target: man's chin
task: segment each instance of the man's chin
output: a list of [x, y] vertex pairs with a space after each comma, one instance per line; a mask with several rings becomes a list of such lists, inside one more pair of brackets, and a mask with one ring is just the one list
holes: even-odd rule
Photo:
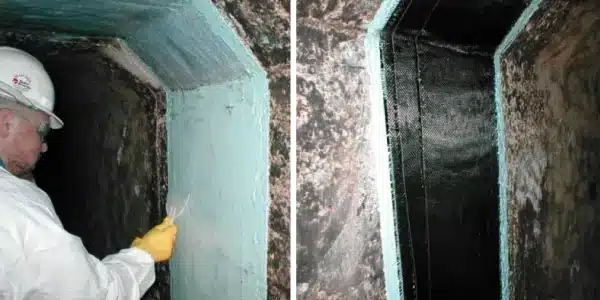
[[35, 180], [34, 176], [32, 171], [24, 173], [19, 176], [18, 177], [22, 179], [34, 182]]
[[26, 179], [29, 180], [33, 179], [33, 173], [37, 160], [35, 163], [27, 165], [23, 164], [17, 167], [18, 169], [15, 173], [14, 175], [20, 178]]

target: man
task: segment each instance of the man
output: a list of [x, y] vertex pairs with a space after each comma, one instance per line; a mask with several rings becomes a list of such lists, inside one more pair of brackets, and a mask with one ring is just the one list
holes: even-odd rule
[[0, 299], [20, 300], [25, 299], [63, 300], [80, 299], [139, 299], [155, 281], [154, 263], [168, 261], [172, 255], [177, 228], [167, 216], [162, 224], [156, 226], [143, 237], [135, 239], [131, 247], [100, 260], [88, 253], [79, 238], [65, 231], [48, 196], [32, 182], [18, 177], [31, 173], [41, 154], [48, 150], [44, 139], [49, 129], [60, 129], [64, 123], [53, 113], [54, 103], [54, 88], [48, 75], [41, 63], [29, 54], [14, 48], [0, 47]]

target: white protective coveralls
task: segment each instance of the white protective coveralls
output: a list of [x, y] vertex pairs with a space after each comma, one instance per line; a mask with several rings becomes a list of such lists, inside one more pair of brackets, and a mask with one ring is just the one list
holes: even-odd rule
[[139, 299], [155, 281], [154, 261], [149, 253], [136, 248], [126, 249], [100, 260], [87, 252], [80, 238], [72, 235], [65, 230], [56, 214], [49, 196], [34, 184], [10, 174], [6, 169], [0, 167], [0, 299], [15, 300], [29, 299], [38, 300], [121, 299]]

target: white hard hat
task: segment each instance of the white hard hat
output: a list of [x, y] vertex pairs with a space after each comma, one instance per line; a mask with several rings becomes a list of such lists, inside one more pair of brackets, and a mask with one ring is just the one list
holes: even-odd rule
[[53, 112], [55, 101], [54, 88], [51, 79], [40, 61], [31, 55], [21, 50], [9, 47], [0, 47], [0, 95], [18, 102], [30, 108], [44, 112], [50, 117], [50, 126], [53, 130], [62, 128], [64, 123]]

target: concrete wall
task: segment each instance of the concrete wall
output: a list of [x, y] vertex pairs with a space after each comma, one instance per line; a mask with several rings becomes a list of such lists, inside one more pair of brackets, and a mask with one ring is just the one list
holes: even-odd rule
[[600, 52], [597, 46], [600, 41], [600, 4], [596, 1], [535, 1], [529, 13], [533, 17], [524, 20], [505, 44], [510, 46], [499, 49], [501, 105], [505, 134], [505, 156], [500, 156], [505, 172], [506, 230], [507, 236], [505, 252], [508, 271], [506, 299], [594, 299], [598, 297], [598, 283], [600, 279], [600, 263], [595, 252], [598, 247], [598, 232], [600, 228], [598, 198], [598, 176], [600, 169], [600, 151], [599, 88]]
[[385, 299], [381, 240], [380, 236], [377, 188], [375, 180], [375, 155], [371, 141], [372, 126], [369, 86], [372, 79], [369, 75], [365, 44], [367, 28], [380, 6], [381, 1], [330, 1], [327, 6], [316, 1], [298, 1], [297, 38], [297, 80], [298, 84], [297, 155], [298, 172], [297, 187], [297, 214], [298, 299]]

